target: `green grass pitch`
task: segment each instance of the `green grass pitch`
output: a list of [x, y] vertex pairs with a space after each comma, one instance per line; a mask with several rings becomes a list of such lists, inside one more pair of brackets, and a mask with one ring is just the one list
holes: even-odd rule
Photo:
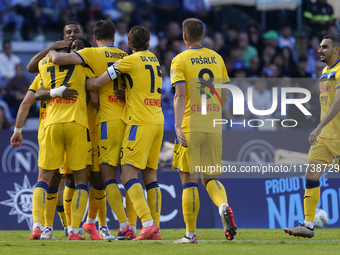
[[[290, 236], [281, 229], [270, 230], [266, 229], [239, 229], [235, 239], [231, 241], [226, 240], [222, 229], [197, 229], [198, 244], [174, 244], [174, 240], [182, 237], [185, 233], [185, 229], [161, 229], [162, 241], [97, 241], [67, 241], [63, 231], [53, 231], [57, 239], [51, 240], [40, 240], [28, 241], [30, 231], [0, 231], [0, 255], [11, 254], [65, 254], [69, 255], [82, 254], [130, 254], [134, 255], [147, 254], [151, 255], [158, 254], [204, 254], [208, 255], [227, 254], [272, 254], [276, 255], [285, 254], [325, 254], [330, 255], [335, 254], [339, 254], [340, 236], [340, 229], [316, 229], [314, 238], [310, 239], [300, 238]], [[117, 233], [113, 229], [110, 233]], [[89, 237], [86, 232], [84, 236]]]

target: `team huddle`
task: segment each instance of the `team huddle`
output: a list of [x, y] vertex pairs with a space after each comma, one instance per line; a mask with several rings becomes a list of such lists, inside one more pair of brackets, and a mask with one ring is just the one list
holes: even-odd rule
[[[33, 194], [33, 229], [29, 239], [53, 239], [53, 218], [56, 207], [69, 240], [88, 240], [80, 233], [80, 226], [88, 203], [88, 217], [81, 227], [94, 240], [115, 239], [108, 229], [106, 219], [106, 200], [119, 220], [117, 240], [161, 240], [160, 221], [162, 196], [157, 179], [158, 160], [163, 138], [164, 119], [161, 106], [162, 72], [157, 58], [149, 49], [150, 34], [145, 27], [135, 26], [128, 33], [128, 45], [134, 53], [130, 55], [113, 46], [116, 26], [109, 20], [96, 21], [93, 38], [98, 47], [92, 47], [84, 38], [82, 26], [76, 22], [70, 22], [64, 28], [64, 40], [55, 43], [32, 58], [28, 66], [29, 70], [39, 72], [29, 89], [19, 109], [15, 129], [10, 143], [15, 147], [20, 146], [23, 140], [21, 130], [29, 108], [36, 100], [40, 100], [40, 118], [38, 135], [39, 151], [39, 175]], [[179, 171], [183, 187], [182, 208], [186, 231], [185, 236], [174, 243], [197, 243], [196, 232], [196, 224], [200, 203], [197, 183], [200, 178], [214, 204], [218, 207], [226, 238], [233, 241], [237, 231], [233, 210], [229, 206], [225, 188], [216, 175], [195, 172], [195, 165], [215, 165], [221, 163], [222, 149], [222, 128], [212, 128], [209, 119], [220, 118], [228, 97], [227, 89], [214, 89], [215, 84], [230, 82], [223, 58], [215, 52], [201, 46], [204, 28], [202, 22], [197, 19], [188, 19], [183, 22], [183, 40], [187, 50], [172, 58], [170, 74], [171, 84], [175, 90], [174, 103], [176, 137], [174, 151], [173, 168]], [[211, 96], [205, 98], [217, 109], [208, 114], [194, 113], [190, 111], [191, 104], [200, 104], [202, 90]], [[122, 196], [118, 188], [116, 177], [117, 169], [120, 169], [120, 182], [124, 185], [126, 193], [126, 211], [123, 205]], [[147, 192], [146, 200], [142, 186], [138, 179], [139, 169]], [[136, 238], [137, 215], [142, 223], [142, 229]], [[199, 63], [191, 60], [197, 58], [210, 60]], [[99, 234], [96, 228], [95, 221], [98, 216]], [[218, 96], [219, 103], [213, 97], [214, 93]], [[88, 193], [89, 181], [92, 186]], [[193, 78], [198, 81], [193, 85]], [[313, 181], [311, 188], [316, 187]], [[285, 230], [290, 233], [296, 230]]]

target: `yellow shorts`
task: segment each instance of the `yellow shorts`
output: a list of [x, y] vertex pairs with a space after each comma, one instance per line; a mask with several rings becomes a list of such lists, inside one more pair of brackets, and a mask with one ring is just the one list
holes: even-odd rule
[[157, 170], [158, 168], [159, 155], [162, 143], [163, 135], [163, 125], [127, 125], [124, 136], [122, 148], [121, 165], [132, 165], [135, 167], [144, 170], [146, 167]]
[[103, 122], [98, 125], [98, 150], [99, 164], [107, 164], [116, 167], [120, 162], [120, 153], [125, 129], [126, 125], [123, 121], [119, 119], [120, 120], [114, 120], [106, 122]]
[[59, 173], [65, 175], [69, 174], [73, 174], [72, 170], [68, 167], [68, 164], [66, 152], [65, 150], [64, 157], [64, 165], [60, 168], [59, 172], [61, 172]]
[[308, 154], [307, 160], [314, 161], [320, 164], [331, 164], [332, 162], [333, 156], [336, 160], [336, 164], [339, 164], [339, 160], [340, 152], [340, 140], [335, 140], [319, 137], [317, 137], [317, 142], [316, 144], [311, 146], [309, 151]]
[[173, 168], [183, 172], [187, 172], [191, 174], [196, 172], [200, 172], [209, 175], [213, 175], [222, 173], [221, 163], [222, 149], [222, 135], [214, 133], [207, 133], [194, 132], [190, 133], [185, 133], [187, 140], [189, 145], [188, 148], [183, 147], [178, 141], [176, 136], [173, 157]]
[[100, 172], [99, 165], [98, 151], [98, 147], [97, 132], [91, 132], [90, 134], [92, 150], [92, 165], [90, 171], [91, 172]]
[[91, 153], [90, 138], [88, 134], [88, 129], [81, 125], [75, 122], [71, 122], [67, 123], [58, 123], [47, 126], [44, 131], [42, 139], [40, 143], [40, 147], [38, 164], [42, 169], [49, 170], [54, 170], [64, 166], [64, 152], [66, 151], [68, 161], [67, 166], [74, 171], [81, 170], [92, 164], [91, 157]]

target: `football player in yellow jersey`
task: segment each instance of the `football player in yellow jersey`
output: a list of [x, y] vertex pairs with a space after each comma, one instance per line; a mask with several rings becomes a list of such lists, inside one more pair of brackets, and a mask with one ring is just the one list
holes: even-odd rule
[[284, 231], [291, 235], [312, 238], [314, 235], [314, 220], [316, 209], [320, 196], [320, 184], [319, 179], [326, 168], [333, 167], [332, 162], [333, 156], [335, 159], [335, 168], [339, 169], [340, 149], [340, 59], [340, 37], [333, 35], [327, 35], [322, 39], [318, 52], [320, 56], [320, 61], [326, 63], [327, 66], [323, 69], [319, 85], [320, 93], [321, 115], [321, 121], [317, 126], [314, 131], [310, 133], [309, 142], [311, 145], [308, 155], [307, 162], [307, 169], [305, 175], [306, 183], [304, 201], [304, 212], [305, 218], [303, 223], [296, 227], [292, 228], [285, 228]]
[[48, 100], [47, 105], [47, 115], [44, 126], [44, 131], [40, 146], [38, 165], [44, 170], [39, 171], [38, 182], [33, 193], [33, 217], [34, 221], [32, 234], [30, 239], [36, 239], [39, 235], [45, 201], [45, 191], [53, 175], [64, 163], [64, 153], [65, 149], [68, 159], [68, 165], [73, 171], [75, 183], [75, 193], [72, 200], [71, 211], [71, 230], [68, 236], [68, 240], [85, 240], [85, 238], [79, 234], [79, 226], [85, 211], [87, 200], [87, 178], [88, 172], [85, 168], [92, 163], [91, 156], [91, 151], [88, 130], [88, 120], [86, 110], [86, 91], [84, 85], [86, 77], [94, 77], [94, 74], [87, 68], [77, 65], [59, 66], [54, 64], [47, 56], [39, 62], [39, 69], [44, 88], [58, 88], [63, 84], [71, 83], [73, 89], [76, 89], [79, 95], [75, 100], [67, 100], [57, 97]]
[[[179, 54], [172, 60], [171, 67], [171, 83], [175, 90], [174, 102], [176, 141], [174, 149], [174, 153], [173, 168], [179, 170], [183, 188], [182, 201], [183, 215], [186, 226], [186, 235], [182, 238], [175, 241], [175, 243], [197, 243], [196, 232], [196, 224], [198, 212], [200, 205], [199, 196], [197, 186], [199, 177], [197, 172], [194, 174], [195, 165], [211, 165], [221, 164], [222, 146], [222, 130], [213, 128], [213, 118], [221, 119], [222, 110], [227, 100], [228, 93], [226, 89], [215, 89], [214, 84], [226, 83], [230, 81], [224, 62], [221, 56], [215, 52], [206, 48], [202, 47], [201, 43], [204, 29], [203, 24], [200, 20], [191, 18], [185, 20], [182, 25], [183, 39], [187, 50]], [[209, 175], [201, 172], [202, 182], [213, 202], [219, 209], [227, 240], [232, 240], [236, 234], [237, 229], [234, 219], [233, 212], [228, 205], [227, 197], [225, 189], [222, 183], [218, 181], [218, 175]], [[195, 111], [195, 109], [204, 108], [201, 104], [201, 93], [207, 97], [206, 115], [201, 115], [201, 111]], [[215, 100], [215, 96], [220, 100]], [[210, 95], [209, 99], [206, 94]]]
[[[108, 81], [116, 79], [117, 75], [124, 78], [127, 86], [126, 91], [126, 104], [122, 115], [122, 119], [126, 124], [121, 153], [121, 180], [132, 203], [136, 211], [142, 222], [143, 227], [139, 235], [135, 240], [143, 240], [150, 239], [157, 240], [161, 239], [158, 226], [159, 225], [161, 205], [161, 194], [157, 180], [158, 159], [163, 137], [163, 130], [164, 118], [161, 108], [161, 93], [162, 81], [160, 67], [158, 60], [153, 53], [148, 50], [149, 46], [150, 35], [147, 29], [141, 26], [135, 26], [129, 31], [128, 38], [128, 45], [132, 49], [133, 54], [117, 61], [113, 66], [109, 67], [107, 71], [98, 78], [87, 80], [87, 90], [95, 89], [99, 88]], [[140, 168], [142, 171], [142, 175], [147, 191], [148, 204], [145, 200], [141, 185], [138, 180], [138, 172]]]
[[[98, 114], [98, 151], [101, 176], [108, 201], [113, 211], [117, 216], [120, 225], [117, 236], [118, 239], [129, 239], [134, 236], [134, 232], [129, 225], [123, 205], [121, 194], [118, 188], [116, 180], [116, 168], [119, 163], [120, 151], [125, 128], [125, 123], [120, 119], [125, 105], [125, 101], [119, 99], [115, 96], [114, 92], [122, 88], [122, 80], [115, 80], [114, 82], [110, 81], [99, 89], [99, 98], [100, 106]], [[115, 30], [114, 24], [108, 20], [101, 20], [96, 22], [93, 37], [98, 46], [97, 48], [87, 48], [71, 54], [60, 54], [54, 51], [50, 51], [49, 55], [53, 62], [60, 65], [71, 64], [81, 64], [90, 66], [96, 75], [99, 76], [113, 63], [127, 55], [126, 53], [113, 46]], [[94, 219], [89, 219], [84, 224], [84, 229], [94, 228]]]

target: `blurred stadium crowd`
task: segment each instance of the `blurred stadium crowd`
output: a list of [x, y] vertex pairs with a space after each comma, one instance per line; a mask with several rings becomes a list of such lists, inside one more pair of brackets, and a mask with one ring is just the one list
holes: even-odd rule
[[[93, 44], [92, 33], [95, 22], [100, 19], [110, 19], [116, 24], [115, 46], [131, 54], [127, 44], [127, 35], [130, 28], [136, 25], [142, 25], [148, 28], [151, 34], [150, 49], [159, 59], [163, 76], [162, 105], [165, 118], [165, 130], [172, 130], [174, 126], [172, 101], [173, 93], [170, 83], [170, 60], [185, 49], [182, 39], [181, 23], [185, 18], [194, 17], [201, 19], [205, 25], [205, 34], [203, 46], [214, 50], [222, 56], [232, 81], [246, 93], [248, 87], [252, 87], [254, 107], [259, 110], [269, 109], [272, 102], [272, 87], [306, 87], [312, 94], [312, 99], [304, 106], [312, 112], [312, 116], [304, 116], [295, 106], [288, 110], [288, 117], [299, 121], [298, 128], [311, 128], [319, 122], [319, 92], [317, 80], [325, 65], [319, 61], [318, 49], [321, 38], [326, 34], [339, 35], [340, 26], [332, 7], [326, 0], [302, 0], [302, 31], [297, 31], [296, 18], [296, 11], [279, 10], [268, 12], [265, 29], [261, 21], [261, 13], [256, 11], [254, 7], [230, 6], [210, 6], [208, 1], [200, 0], [59, 0], [0, 0], [0, 39], [2, 43], [2, 51], [0, 55], [0, 130], [13, 127], [19, 105], [26, 93], [31, 81], [24, 73], [25, 65], [18, 56], [12, 53], [11, 41], [50, 41], [60, 39], [64, 24], [70, 21], [78, 21], [83, 25], [87, 40]], [[223, 113], [226, 119], [232, 119], [232, 99], [229, 99]], [[38, 105], [32, 108], [28, 117], [38, 117]], [[231, 13], [247, 17], [248, 23], [240, 22]], [[246, 110], [243, 119], [257, 118]], [[280, 118], [280, 111], [279, 107], [272, 117]], [[291, 96], [300, 97], [299, 93]]]

